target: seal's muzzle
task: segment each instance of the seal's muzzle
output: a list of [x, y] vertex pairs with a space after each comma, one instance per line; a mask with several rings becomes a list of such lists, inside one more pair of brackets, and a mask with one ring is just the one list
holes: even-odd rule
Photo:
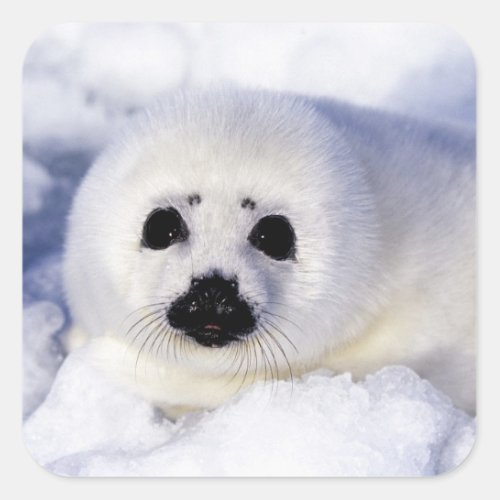
[[192, 280], [189, 291], [174, 301], [167, 313], [167, 317], [171, 326], [180, 330], [200, 344], [209, 347], [221, 347], [232, 341], [240, 339], [253, 331], [256, 325], [256, 321], [249, 304], [239, 295], [237, 279], [227, 280], [219, 275], [215, 274], [210, 276]]

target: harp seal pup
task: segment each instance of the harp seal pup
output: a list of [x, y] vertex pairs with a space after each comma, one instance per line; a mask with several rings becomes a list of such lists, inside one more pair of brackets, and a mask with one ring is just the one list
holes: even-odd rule
[[264, 91], [224, 90], [176, 94], [145, 112], [97, 159], [79, 188], [69, 217], [64, 266], [65, 289], [74, 325], [67, 344], [71, 347], [88, 341], [94, 358], [108, 373], [160, 407], [172, 417], [201, 408], [213, 408], [256, 380], [296, 377], [321, 366], [359, 378], [388, 364], [408, 365], [451, 397], [455, 405], [475, 413], [475, 134], [465, 128], [434, 124], [340, 102]]

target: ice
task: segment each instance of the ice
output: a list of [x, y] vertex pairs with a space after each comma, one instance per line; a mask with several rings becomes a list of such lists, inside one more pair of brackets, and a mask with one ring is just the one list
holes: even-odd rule
[[75, 468], [80, 468], [85, 464], [85, 460], [77, 461], [75, 454], [97, 454], [105, 450], [112, 453], [125, 452], [133, 452], [139, 455], [158, 446], [168, 438], [170, 425], [166, 423], [162, 425], [156, 422], [154, 409], [146, 403], [120, 390], [111, 383], [106, 383], [99, 371], [85, 357], [86, 350], [82, 349], [73, 353], [64, 363], [59, 372], [47, 399], [28, 420], [25, 426], [26, 443], [33, 456], [39, 463], [44, 464], [63, 459], [69, 460], [72, 464], [66, 473], [70, 475]]
[[[106, 26], [94, 25], [84, 29], [79, 65], [72, 79], [80, 81], [83, 86], [110, 105], [124, 108], [130, 107], [145, 106], [154, 97], [166, 91], [178, 88], [186, 80], [188, 65], [188, 48], [184, 33], [180, 26], [165, 24], [126, 24]], [[124, 57], [117, 57], [117, 53], [123, 54]]]
[[62, 303], [61, 264], [61, 257], [57, 253], [40, 259], [38, 263], [25, 272], [23, 282], [23, 299], [24, 303], [23, 316], [23, 414], [25, 418], [33, 412], [43, 401], [51, 387], [58, 369], [62, 362], [64, 357], [61, 338], [65, 331], [67, 324], [65, 307]]
[[54, 27], [38, 38], [26, 55], [24, 70], [24, 136], [33, 146], [48, 143], [99, 150], [129, 113], [167, 92], [188, 87], [203, 87], [229, 83], [246, 87], [259, 87], [317, 95], [333, 96], [363, 105], [380, 106], [398, 111], [473, 122], [475, 110], [474, 97], [475, 89], [474, 62], [468, 48], [457, 34], [441, 25], [404, 23], [382, 24], [345, 23], [341, 24], [308, 23], [249, 24], [244, 23], [208, 24], [154, 24], [117, 23], [113, 24], [67, 24]]
[[[421, 114], [434, 113], [433, 107], [414, 103], [435, 102], [444, 101], [449, 104], [447, 111], [452, 114], [474, 90], [474, 62], [469, 50], [458, 34], [442, 25], [401, 23], [295, 23], [265, 24], [229, 23], [192, 26], [186, 32], [192, 41], [192, 58], [188, 84], [204, 86], [210, 83], [227, 82], [250, 87], [254, 86], [315, 95], [332, 96], [362, 105], [377, 106]], [[469, 120], [473, 119], [473, 114], [460, 117]], [[450, 86], [450, 80], [459, 84]]]
[[49, 75], [35, 75], [27, 77], [25, 72], [25, 78], [23, 86], [23, 138], [33, 151], [49, 148], [84, 149], [96, 150], [103, 147], [114, 127], [118, 127], [119, 119], [115, 115], [108, 114], [102, 103], [90, 100], [84, 90], [66, 83]]
[[40, 37], [30, 49], [25, 59], [25, 76], [30, 79], [34, 76], [47, 75], [58, 75], [57, 79], [74, 88], [80, 87], [93, 99], [103, 102], [109, 107], [121, 108], [143, 106], [155, 95], [179, 87], [185, 81], [188, 64], [189, 42], [182, 25], [149, 23], [106, 23], [101, 24], [65, 24], [54, 27]]
[[25, 442], [35, 460], [57, 474], [74, 476], [410, 476], [434, 475], [461, 465], [474, 443], [475, 421], [454, 407], [448, 398], [407, 368], [398, 366], [388, 367], [358, 383], [353, 382], [349, 374], [335, 375], [327, 371], [316, 372], [294, 381], [260, 383], [215, 410], [189, 414], [175, 422], [169, 421], [150, 405], [115, 383], [93, 361], [95, 343], [76, 351], [66, 359], [46, 400], [27, 421], [24, 427]]
[[23, 415], [28, 415], [42, 402], [50, 388], [58, 368], [63, 358], [61, 347], [56, 337], [57, 332], [63, 327], [65, 319], [63, 312], [56, 304], [48, 301], [38, 301], [24, 308], [23, 317]]
[[45, 196], [46, 196], [53, 184], [53, 181], [43, 165], [26, 156], [24, 157], [23, 164], [23, 213], [27, 213], [31, 214], [39, 212], [43, 205]]
[[61, 264], [62, 256], [58, 253], [52, 253], [39, 259], [36, 265], [31, 266], [25, 273], [24, 277], [23, 296], [25, 305], [29, 305], [34, 302], [41, 301], [48, 301], [62, 305], [61, 300], [63, 295], [62, 284], [62, 275]]
[[24, 136], [32, 148], [40, 149], [44, 144], [68, 148], [101, 149], [109, 138], [119, 128], [130, 111], [143, 106], [160, 94], [177, 88], [185, 81], [187, 68], [187, 48], [182, 29], [174, 25], [118, 23], [114, 24], [67, 24], [54, 27], [35, 41], [25, 57], [23, 93], [24, 114], [23, 118]]

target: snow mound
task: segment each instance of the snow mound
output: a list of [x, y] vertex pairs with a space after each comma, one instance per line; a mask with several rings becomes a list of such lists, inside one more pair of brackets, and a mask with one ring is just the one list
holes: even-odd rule
[[37, 301], [24, 308], [23, 314], [23, 412], [25, 416], [29, 414], [42, 402], [50, 388], [63, 357], [62, 350], [55, 337], [56, 333], [63, 327], [65, 320], [64, 312], [53, 302], [45, 301]]
[[23, 89], [24, 112], [23, 121], [25, 140], [34, 152], [47, 147], [100, 151], [130, 114], [166, 93], [180, 89], [223, 85], [228, 83], [240, 87], [257, 87], [344, 99], [360, 105], [375, 106], [410, 114], [475, 123], [475, 76], [473, 56], [462, 39], [443, 25], [419, 23], [193, 23], [168, 24], [148, 23], [69, 23], [55, 26], [35, 40], [25, 57]]
[[258, 384], [215, 410], [189, 414], [175, 422], [169, 421], [151, 405], [111, 383], [88, 359], [90, 350], [86, 347], [73, 352], [65, 361], [46, 400], [27, 421], [24, 427], [25, 443], [35, 461], [57, 474], [69, 476], [417, 476], [438, 474], [457, 467], [467, 457], [475, 441], [475, 420], [454, 407], [448, 398], [408, 368], [398, 366], [387, 367], [355, 384], [349, 374], [335, 375], [327, 371], [317, 371], [298, 380]]
[[44, 199], [52, 186], [54, 182], [53, 180], [43, 165], [25, 156], [23, 160], [23, 213], [28, 214], [38, 213], [42, 208], [44, 204]]

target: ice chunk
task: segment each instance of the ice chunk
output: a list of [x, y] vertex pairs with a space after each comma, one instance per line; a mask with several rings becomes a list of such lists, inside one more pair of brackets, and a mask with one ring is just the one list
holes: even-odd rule
[[136, 458], [149, 453], [169, 439], [174, 424], [161, 417], [151, 405], [118, 388], [99, 370], [88, 360], [87, 349], [83, 348], [72, 353], [62, 366], [51, 390], [43, 405], [29, 418], [25, 425], [25, 443], [36, 461], [51, 468], [50, 464], [59, 460], [66, 464], [61, 473], [68, 475], [78, 474], [87, 461], [102, 452], [121, 457], [126, 461], [127, 454], [132, 453]]
[[23, 160], [23, 213], [33, 214], [34, 213], [39, 212], [43, 205], [45, 196], [53, 185], [53, 181], [43, 165], [25, 156]]
[[65, 319], [63, 311], [55, 304], [48, 301], [38, 301], [24, 308], [23, 316], [23, 415], [28, 415], [40, 404], [48, 392], [63, 358], [61, 347], [56, 338], [56, 333], [63, 327]]
[[113, 132], [118, 127], [119, 117], [109, 114], [101, 103], [89, 101], [84, 89], [70, 84], [49, 74], [42, 74], [25, 77], [23, 84], [23, 137], [32, 150], [41, 150], [49, 148], [54, 148], [70, 150], [97, 150], [102, 148]]
[[65, 362], [47, 399], [25, 424], [25, 440], [35, 459], [52, 471], [64, 475], [102, 476], [416, 476], [437, 474], [458, 466], [471, 450], [475, 433], [474, 420], [451, 404], [449, 399], [406, 367], [388, 367], [358, 383], [353, 382], [349, 374], [336, 375], [325, 371], [310, 374], [298, 380], [258, 384], [215, 410], [189, 414], [174, 423], [158, 415], [152, 406], [112, 384], [103, 373], [89, 362], [89, 348], [83, 348], [70, 356]]

